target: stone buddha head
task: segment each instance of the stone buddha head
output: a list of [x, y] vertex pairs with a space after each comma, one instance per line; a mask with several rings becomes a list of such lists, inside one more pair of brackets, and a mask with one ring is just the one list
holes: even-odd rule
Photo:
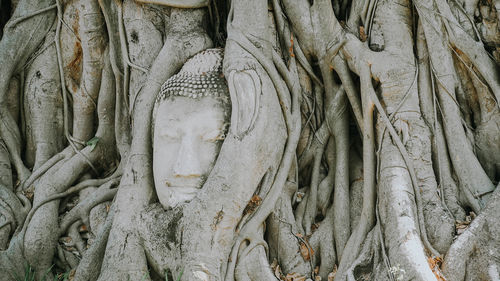
[[156, 193], [162, 206], [166, 208], [173, 208], [181, 203], [191, 201], [203, 185], [207, 177], [213, 168], [229, 126], [231, 107], [229, 93], [225, 80], [222, 74], [222, 65], [223, 53], [222, 49], [208, 49], [199, 53], [187, 61], [178, 74], [174, 75], [164, 83], [156, 100], [153, 113], [153, 170]]

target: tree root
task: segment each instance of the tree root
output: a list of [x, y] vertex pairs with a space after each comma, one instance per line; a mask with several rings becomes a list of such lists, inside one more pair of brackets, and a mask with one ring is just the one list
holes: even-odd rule
[[104, 84], [107, 79], [113, 78], [102, 79], [102, 76], [105, 63], [109, 64], [107, 56], [107, 46], [105, 30], [100, 27], [105, 23], [97, 1], [84, 1], [80, 3], [79, 32], [81, 40], [82, 56], [82, 73], [80, 82], [73, 97], [73, 110], [74, 114], [73, 123], [73, 138], [86, 142], [94, 136], [94, 114], [97, 109], [97, 101], [101, 87], [101, 79]]
[[[423, 215], [421, 194], [417, 191], [418, 183], [412, 161], [409, 157], [408, 153], [399, 136], [386, 114], [385, 111], [373, 89], [371, 82], [372, 73], [369, 68], [370, 67], [365, 66], [366, 62], [357, 67], [361, 77], [366, 82], [361, 82], [362, 89], [366, 89], [371, 99], [381, 116], [381, 118], [384, 122], [392, 138], [401, 154], [408, 169], [413, 187], [417, 209], [419, 229], [422, 237], [421, 238], [425, 245], [433, 255], [439, 256], [439, 254], [428, 241]], [[352, 47], [356, 46], [360, 46], [358, 39], [353, 38], [351, 44], [348, 44], [349, 52], [351, 52]], [[349, 54], [352, 55], [362, 55], [358, 59], [365, 61], [364, 57], [370, 53], [365, 54], [360, 51], [356, 50], [357, 54]], [[365, 161], [366, 156], [362, 157]], [[364, 70], [367, 73], [363, 73]], [[364, 79], [363, 76], [367, 76]]]
[[308, 165], [309, 165], [314, 158], [314, 152], [322, 146], [326, 144], [330, 135], [327, 123], [323, 122], [319, 128], [314, 132], [313, 137], [311, 144], [307, 147], [298, 160], [298, 169], [300, 170], [304, 169]]
[[326, 147], [326, 153], [325, 151], [326, 160], [328, 167], [328, 173], [325, 178], [323, 178], [318, 187], [318, 209], [320, 210], [321, 214], [326, 215], [328, 209], [330, 205], [331, 198], [334, 187], [336, 168], [335, 162], [336, 154], [335, 145], [335, 141], [334, 137], [330, 134], [330, 138]]
[[350, 175], [350, 217], [351, 221], [350, 224], [350, 228], [351, 234], [357, 226], [359, 222], [361, 215], [362, 205], [363, 175], [363, 165], [360, 153], [358, 151], [362, 149], [357, 149], [357, 144], [351, 145], [350, 154], [350, 169], [349, 167]]
[[[239, 264], [239, 261], [249, 259], [252, 254], [257, 249], [261, 248], [265, 249], [266, 255], [267, 256], [268, 249], [267, 247], [267, 243], [262, 237], [262, 225], [259, 230], [249, 233], [246, 231], [245, 239], [238, 239], [233, 246], [233, 251], [231, 253], [226, 276], [225, 280], [237, 280], [234, 275], [238, 273], [236, 264]], [[239, 273], [240, 277], [242, 273]], [[236, 252], [234, 249], [237, 249]]]
[[432, 132], [434, 136], [432, 140], [432, 148], [433, 160], [438, 163], [435, 172], [438, 183], [443, 206], [453, 215], [455, 219], [463, 221], [465, 218], [465, 212], [462, 207], [458, 204], [458, 188], [454, 180], [451, 175], [451, 170], [450, 163], [447, 151], [446, 142], [443, 132], [442, 126], [438, 119], [436, 105], [435, 91], [429, 67], [429, 57], [422, 26], [420, 20], [417, 29], [417, 48], [419, 60], [418, 65], [419, 70], [418, 87], [420, 106], [423, 118]]
[[6, 148], [5, 144], [1, 138], [0, 140], [0, 186], [2, 186], [11, 190], [13, 189], [12, 171], [7, 147]]
[[[96, 133], [96, 137], [101, 141], [94, 146], [87, 146], [69, 159], [56, 172], [54, 168], [46, 172], [35, 189], [34, 205], [39, 204], [48, 197], [61, 192], [77, 180], [85, 171], [89, 167], [88, 161], [100, 164], [104, 167], [113, 161], [115, 154], [114, 131], [113, 127], [114, 121], [114, 111], [115, 99], [114, 92], [110, 91], [100, 96], [98, 102], [97, 114], [99, 119], [99, 126]], [[58, 236], [57, 223], [58, 206], [59, 202], [55, 200], [44, 205], [38, 208], [37, 212], [32, 211], [29, 223], [25, 223], [21, 232], [18, 236], [22, 242], [21, 251], [36, 270], [40, 274], [50, 267], [51, 258], [55, 251]]]
[[[382, 265], [380, 254], [381, 245], [376, 237], [379, 231], [379, 227], [374, 227], [368, 234], [358, 257], [349, 268], [347, 274], [347, 281], [364, 280], [390, 280], [392, 281], [396, 280], [392, 272], [391, 268]], [[400, 276], [398, 271], [398, 280], [404, 280], [406, 279], [400, 279], [406, 276]]]
[[[54, 14], [47, 10], [44, 14], [36, 13], [37, 10], [48, 7], [54, 1], [48, 0], [46, 1], [38, 1], [32, 4], [22, 3], [25, 8], [22, 12], [27, 12], [29, 16], [18, 22], [16, 28], [6, 28], [0, 43], [0, 50], [4, 50], [0, 54], [0, 61], [2, 61], [3, 68], [0, 74], [0, 133], [8, 149], [13, 165], [17, 172], [18, 180], [23, 181], [30, 176], [30, 171], [25, 167], [20, 155], [21, 151], [21, 142], [20, 133], [14, 118], [6, 107], [6, 97], [10, 80], [13, 75], [23, 66], [29, 57], [43, 39], [49, 30], [53, 22]], [[14, 18], [19, 17], [20, 9], [14, 13]], [[36, 15], [30, 15], [34, 10]]]
[[[116, 94], [116, 106], [115, 131], [115, 136], [118, 150], [122, 159], [127, 159], [130, 148], [131, 137], [130, 134], [130, 116], [128, 110], [128, 100], [130, 80], [127, 74], [129, 70], [122, 62], [123, 50], [121, 46], [121, 42], [120, 31], [123, 27], [120, 18], [115, 15], [115, 8], [121, 13], [122, 5], [116, 6], [109, 1], [98, 0], [104, 17], [108, 33], [109, 41], [109, 54], [112, 72], [114, 76], [114, 86]], [[111, 75], [111, 73], [104, 72], [103, 75]]]
[[[442, 112], [444, 125], [443, 126], [444, 131], [452, 164], [460, 183], [463, 194], [471, 193], [478, 199], [470, 198], [470, 206], [476, 206], [485, 202], [488, 196], [480, 198], [479, 194], [484, 194], [494, 189], [494, 187], [484, 171], [472, 150], [472, 148], [467, 142], [467, 138], [462, 126], [460, 114], [455, 98], [456, 76], [453, 60], [449, 48], [449, 42], [445, 41], [445, 35], [441, 28], [444, 24], [450, 36], [451, 32], [446, 20], [440, 18], [435, 14], [425, 12], [428, 10], [433, 10], [434, 1], [418, 1], [414, 3], [418, 13], [422, 20], [422, 25], [424, 32], [430, 57], [430, 66], [434, 77], [438, 83], [438, 95]], [[448, 13], [449, 8], [448, 4], [441, 1], [436, 1], [440, 12], [446, 14], [448, 20], [454, 17]], [[470, 40], [470, 36], [464, 36], [460, 35], [464, 41]], [[473, 52], [483, 52], [481, 47]], [[447, 9], [442, 6], [447, 5]], [[453, 32], [458, 31], [454, 28]], [[489, 73], [490, 78], [492, 73]]]
[[237, 266], [235, 270], [235, 280], [242, 281], [276, 281], [278, 280], [271, 270], [270, 266], [267, 259], [265, 248], [261, 246], [257, 246], [250, 251], [246, 256], [240, 258]]
[[111, 229], [115, 211], [114, 205], [113, 203], [111, 209], [107, 216], [104, 226], [98, 234], [96, 240], [85, 253], [76, 270], [75, 275], [73, 280], [78, 281], [97, 280], [100, 272], [101, 266], [104, 256], [105, 250], [109, 235]]
[[86, 249], [85, 244], [80, 234], [79, 229], [81, 223], [80, 221], [76, 221], [69, 227], [68, 232], [68, 236], [70, 237], [71, 241], [74, 245], [80, 254], [80, 255], [84, 253]]
[[118, 189], [112, 187], [118, 184], [121, 179], [117, 177], [109, 180], [108, 182], [100, 186], [97, 190], [93, 192], [82, 201], [77, 204], [61, 221], [60, 225], [59, 236], [63, 235], [68, 227], [78, 220], [82, 220], [83, 224], [86, 226], [89, 231], [91, 231], [90, 227], [89, 214], [92, 208], [101, 203], [113, 199]]
[[30, 175], [30, 177], [18, 187], [18, 192], [23, 191], [30, 189], [34, 189], [35, 188], [31, 186], [38, 178], [44, 174], [51, 168], [57, 164], [60, 161], [66, 158], [71, 156], [72, 152], [67, 149], [66, 149], [61, 152], [55, 155], [47, 161]]
[[[92, 186], [100, 185], [103, 188], [111, 188], [111, 186], [116, 185], [119, 181], [122, 173], [118, 173], [111, 176], [111, 177], [103, 179], [92, 179], [81, 182], [65, 191], [60, 193], [54, 194], [48, 197], [41, 201], [37, 204], [33, 206], [27, 215], [25, 220], [23, 221], [24, 223], [23, 229], [28, 226], [33, 216], [39, 208], [48, 203], [60, 199], [65, 198], [70, 195]], [[63, 234], [70, 223], [74, 222], [74, 219], [62, 230], [59, 236]], [[20, 231], [25, 233], [25, 230]], [[101, 202], [95, 203], [97, 204]]]
[[472, 222], [465, 232], [460, 235], [452, 245], [446, 255], [442, 268], [444, 275], [450, 280], [478, 280], [483, 279], [494, 280], [498, 280], [498, 269], [500, 265], [498, 261], [500, 257], [498, 252], [490, 249], [497, 249], [500, 245], [499, 227], [500, 201], [500, 185], [498, 185], [488, 204], [481, 214]]
[[15, 230], [18, 226], [22, 225], [26, 217], [31, 206], [30, 201], [25, 197], [21, 194], [16, 194], [12, 191], [3, 186], [0, 186], [0, 201], [4, 206], [5, 212], [8, 212], [12, 215], [6, 215], [6, 218], [12, 217], [14, 218], [11, 230]]
[[[250, 220], [244, 225], [239, 234], [233, 247], [231, 254], [234, 258], [229, 262], [226, 274], [226, 280], [232, 280], [236, 263], [236, 256], [239, 250], [240, 244], [244, 241], [249, 240], [252, 246], [252, 239], [249, 239], [254, 230], [259, 228], [272, 211], [281, 193], [286, 181], [292, 162], [295, 157], [295, 152], [300, 134], [300, 89], [298, 84], [292, 81], [298, 81], [296, 66], [292, 58], [292, 69], [289, 73], [282, 65], [282, 61], [274, 60], [277, 69], [285, 72], [281, 73], [291, 93], [292, 98], [291, 103], [291, 110], [282, 109], [288, 132], [288, 138], [285, 146], [285, 150], [279, 167], [270, 191]], [[264, 68], [271, 79], [279, 96], [280, 103], [283, 107], [286, 99], [284, 96], [283, 90], [280, 86], [281, 80], [274, 66], [270, 65], [267, 60], [253, 44], [241, 33], [228, 23], [228, 34], [232, 34], [230, 38], [251, 54]], [[292, 77], [297, 79], [293, 80]]]
[[285, 274], [295, 272], [303, 275], [307, 275], [314, 270], [313, 269], [308, 262], [304, 260], [300, 253], [300, 246], [296, 235], [301, 232], [297, 228], [292, 208], [291, 198], [296, 187], [296, 184], [288, 182], [280, 198], [272, 215], [267, 220], [266, 229], [267, 235], [267, 239], [270, 249], [270, 260], [275, 258]]
[[[324, 91], [327, 93], [327, 102], [326, 117], [325, 121], [329, 128], [330, 134], [334, 136], [336, 149], [335, 179], [335, 183], [333, 205], [335, 209], [334, 214], [334, 219], [335, 223], [334, 234], [336, 246], [337, 259], [341, 260], [344, 248], [350, 235], [350, 213], [346, 211], [349, 210], [349, 133], [348, 122], [347, 101], [344, 88], [340, 87], [334, 95], [333, 91], [335, 87], [332, 74], [327, 60], [322, 62], [321, 67], [325, 84], [328, 88]], [[335, 63], [336, 68], [343, 67]]]
[[415, 174], [415, 170], [407, 152], [398, 135], [394, 128], [390, 122], [380, 102], [374, 92], [370, 92], [371, 96], [378, 111], [381, 115], [381, 117], [386, 125], [392, 138], [399, 150], [404, 160], [409, 172], [416, 201], [419, 227], [421, 237], [424, 244], [429, 251], [435, 256], [440, 256], [439, 252], [435, 250], [428, 240], [427, 235], [423, 214], [422, 206], [422, 202], [421, 195], [418, 189], [417, 179]]
[[49, 5], [48, 7], [37, 10], [20, 17], [14, 18], [11, 19], [5, 26], [5, 28], [13, 28], [19, 23], [37, 15], [41, 14], [56, 8], [56, 4], [52, 4], [54, 5]]
[[57, 57], [59, 69], [60, 81], [63, 95], [64, 113], [64, 130], [65, 136], [68, 142], [75, 152], [84, 158], [95, 173], [95, 174], [99, 174], [92, 163], [80, 150], [74, 142], [74, 140], [70, 133], [69, 128], [69, 110], [68, 97], [65, 80], [64, 73], [63, 63], [60, 44], [60, 37], [61, 25], [63, 21], [63, 11], [62, 7], [61, 0], [56, 0], [57, 7], [57, 11], [58, 23], [56, 29], [56, 37], [55, 41]]
[[303, 226], [303, 222], [304, 216], [305, 213], [308, 200], [309, 193], [308, 193], [304, 191], [307, 187], [297, 192], [300, 192], [302, 196], [301, 200], [296, 200], [299, 202], [294, 212], [295, 220], [298, 229], [297, 230], [298, 233], [305, 233]]
[[11, 231], [11, 229], [15, 229], [16, 225], [16, 223], [15, 219], [12, 214], [12, 211], [8, 209], [7, 210], [0, 199], [0, 250], [5, 250], [5, 249], [8, 244], [9, 238]]
[[311, 227], [315, 220], [317, 208], [318, 195], [319, 175], [319, 171], [322, 158], [326, 143], [320, 147], [315, 153], [314, 162], [312, 172], [311, 180], [305, 212], [304, 214], [303, 225], [306, 235], [311, 235]]
[[60, 152], [64, 147], [63, 116], [63, 102], [61, 96], [61, 85], [59, 79], [57, 61], [53, 59], [56, 55], [56, 51], [54, 46], [55, 22], [39, 48], [42, 49], [33, 55], [36, 56], [28, 65], [24, 80], [26, 80], [23, 91], [21, 94], [23, 99], [22, 110], [24, 114], [23, 119], [25, 130], [26, 147], [24, 153], [26, 164], [35, 171], [54, 155]]
[[[335, 208], [332, 206], [330, 206], [323, 221], [320, 224], [319, 228], [314, 232], [309, 240], [309, 243], [316, 253], [315, 264], [318, 264], [318, 259], [320, 262], [318, 276], [320, 276], [322, 280], [327, 280], [329, 273], [333, 271], [336, 261], [336, 256], [334, 236], [334, 232], [335, 226], [334, 224], [335, 220], [334, 216]], [[314, 272], [314, 269], [311, 270]]]
[[363, 119], [361, 102], [353, 80], [352, 79], [347, 63], [345, 60], [338, 56], [334, 56], [332, 60], [332, 64], [335, 70], [339, 76], [348, 99], [356, 118], [356, 123], [359, 129], [360, 135], [364, 135], [364, 123]]
[[374, 95], [369, 66], [364, 64], [361, 67], [360, 73], [362, 96], [364, 130], [363, 139], [363, 205], [361, 214], [361, 218], [356, 229], [351, 235], [345, 247], [351, 249], [340, 261], [338, 270], [334, 280], [344, 280], [348, 268], [355, 259], [359, 252], [361, 245], [367, 234], [373, 226], [375, 219], [375, 198], [376, 194], [375, 187], [375, 168], [374, 133], [373, 116], [374, 104], [373, 97]]

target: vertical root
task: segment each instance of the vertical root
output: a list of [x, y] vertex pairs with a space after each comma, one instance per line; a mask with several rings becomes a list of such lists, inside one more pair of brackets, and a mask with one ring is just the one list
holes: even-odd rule
[[315, 220], [317, 208], [318, 195], [319, 173], [322, 158], [326, 143], [321, 146], [316, 150], [314, 160], [313, 166], [310, 186], [305, 213], [304, 214], [303, 224], [305, 231], [306, 236], [311, 234], [311, 227]]
[[358, 254], [362, 243], [368, 232], [373, 227], [375, 220], [375, 198], [376, 194], [375, 185], [375, 140], [373, 118], [374, 105], [373, 98], [374, 93], [371, 78], [370, 70], [368, 65], [362, 64], [360, 74], [362, 94], [363, 118], [364, 129], [363, 140], [363, 205], [361, 213], [361, 217], [357, 227], [351, 235], [345, 247], [351, 250], [345, 254], [340, 261], [339, 268], [334, 280], [344, 280], [346, 272]]

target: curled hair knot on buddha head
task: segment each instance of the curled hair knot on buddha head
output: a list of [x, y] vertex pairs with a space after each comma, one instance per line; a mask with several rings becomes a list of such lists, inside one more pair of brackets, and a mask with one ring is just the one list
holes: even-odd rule
[[229, 103], [229, 91], [222, 72], [223, 50], [217, 48], [215, 49], [208, 49], [197, 54], [188, 60], [179, 72], [166, 81], [162, 86], [156, 100], [156, 104], [169, 97], [176, 96], [181, 96], [194, 98], [198, 98], [206, 96], [213, 96], [220, 97], [225, 99], [225, 103]]

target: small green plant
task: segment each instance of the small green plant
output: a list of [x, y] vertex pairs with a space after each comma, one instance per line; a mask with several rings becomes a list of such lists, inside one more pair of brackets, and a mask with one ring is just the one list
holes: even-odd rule
[[87, 141], [86, 145], [91, 147], [91, 151], [93, 151], [95, 148], [100, 139], [99, 137], [93, 137], [93, 138], [88, 141]]
[[16, 272], [13, 272], [13, 275], [16, 281], [34, 281], [35, 279], [35, 272], [33, 268], [28, 264], [25, 265], [24, 275], [23, 277], [19, 276]]
[[54, 281], [67, 281], [69, 278], [71, 271], [69, 271], [67, 272], [58, 274], [55, 276], [54, 277]]
[[[176, 280], [176, 281], [180, 281], [183, 274], [184, 268], [182, 268], [180, 273]], [[168, 275], [168, 271], [170, 270], [166, 269], [165, 272], [165, 281], [169, 281]]]
[[[23, 276], [19, 276], [17, 273], [13, 272], [12, 274], [15, 280], [18, 281], [35, 281], [36, 276], [36, 272], [34, 268], [29, 264], [26, 264]], [[58, 274], [54, 276], [53, 281], [67, 281], [69, 277], [70, 273], [70, 271], [67, 272]], [[47, 269], [42, 278], [42, 281], [49, 281], [48, 278], [49, 274], [51, 271], [54, 265], [51, 266], [51, 267]]]
[[184, 268], [182, 268], [180, 273], [177, 279], [177, 281], [180, 281], [183, 274]]

